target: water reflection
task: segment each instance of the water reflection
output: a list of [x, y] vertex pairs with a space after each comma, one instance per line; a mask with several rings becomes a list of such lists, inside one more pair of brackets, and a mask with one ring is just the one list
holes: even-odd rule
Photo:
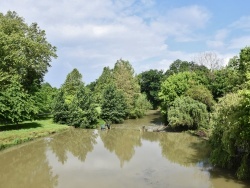
[[162, 133], [159, 135], [159, 139], [160, 145], [162, 149], [162, 155], [168, 159], [169, 161], [180, 164], [186, 166], [195, 165], [201, 161], [205, 161], [208, 157], [210, 150], [206, 141], [204, 141], [196, 137], [190, 135], [186, 133]]
[[132, 129], [125, 129], [121, 131], [122, 130], [113, 129], [115, 130], [100, 131], [100, 136], [105, 148], [107, 148], [110, 152], [114, 152], [119, 159], [120, 161], [120, 166], [123, 167], [125, 161], [130, 161], [130, 160], [133, 156], [135, 152], [135, 147], [137, 146], [141, 146], [141, 136], [140, 131], [136, 131]]
[[49, 145], [51, 149], [58, 159], [58, 161], [62, 163], [63, 165], [67, 160], [67, 152], [70, 152], [73, 156], [77, 157], [80, 161], [84, 162], [88, 153], [92, 151], [96, 142], [97, 134], [95, 131], [91, 130], [85, 130], [81, 129], [73, 130], [75, 129], [70, 129], [70, 130], [63, 134], [55, 135], [57, 136], [53, 137], [49, 143]]
[[46, 144], [42, 142], [37, 142], [21, 147], [21, 148], [2, 153], [0, 156], [0, 164], [1, 168], [0, 173], [1, 174], [0, 179], [0, 187], [6, 188], [10, 187], [13, 188], [17, 187], [18, 188], [22, 187], [25, 188], [52, 188], [57, 186], [58, 182], [58, 175], [53, 174], [52, 168], [49, 164], [46, 155]]
[[113, 129], [104, 131], [98, 130], [93, 130], [71, 129], [67, 132], [42, 139], [38, 141], [27, 144], [17, 148], [0, 152], [0, 187], [16, 187], [20, 188], [47, 187], [61, 188], [76, 187], [100, 187], [104, 188], [117, 187], [141, 187], [145, 188], [186, 187], [199, 188], [222, 187], [233, 187], [238, 188], [249, 187], [249, 183], [240, 182], [235, 180], [233, 176], [229, 176], [224, 172], [216, 170], [210, 166], [207, 160], [209, 149], [204, 141], [198, 138], [185, 133], [167, 133], [143, 132], [141, 127], [145, 125], [150, 125], [154, 122], [159, 124], [160, 119], [154, 112], [152, 115], [140, 120], [127, 120], [124, 124], [115, 126]]

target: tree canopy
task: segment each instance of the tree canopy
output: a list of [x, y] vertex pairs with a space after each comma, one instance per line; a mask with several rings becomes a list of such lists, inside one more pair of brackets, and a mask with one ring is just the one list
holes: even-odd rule
[[32, 23], [30, 26], [25, 23], [23, 18], [19, 17], [16, 12], [12, 12], [8, 11], [6, 15], [0, 14], [0, 70], [7, 73], [11, 75], [20, 75], [20, 80], [21, 84], [26, 91], [31, 92], [37, 90], [37, 87], [39, 87], [43, 80], [43, 78], [48, 69], [50, 65], [51, 58], [57, 57], [56, 52], [56, 48], [49, 43], [46, 39], [45, 31], [40, 29], [37, 23]]
[[0, 74], [0, 80], [1, 84], [0, 89], [1, 100], [0, 98], [1, 114], [0, 123], [15, 123], [34, 118], [39, 111], [36, 99], [35, 94], [40, 88], [43, 81], [43, 78], [48, 69], [51, 59], [56, 57], [56, 48], [47, 41], [45, 31], [39, 28], [38, 23], [33, 23], [29, 25], [25, 23], [23, 18], [19, 17], [16, 12], [9, 11], [5, 15], [0, 13]]
[[162, 80], [163, 82], [164, 76], [163, 71], [153, 70], [151, 68], [151, 70], [143, 72], [142, 73], [138, 75], [139, 82], [141, 89], [141, 93], [145, 93], [149, 102], [150, 102], [154, 109], [155, 109], [160, 105], [160, 101], [158, 95], [158, 94], [160, 90]]

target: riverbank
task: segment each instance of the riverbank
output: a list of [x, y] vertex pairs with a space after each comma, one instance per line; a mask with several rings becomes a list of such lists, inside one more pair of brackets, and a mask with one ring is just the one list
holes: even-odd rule
[[29, 121], [21, 123], [17, 125], [0, 125], [0, 150], [19, 144], [42, 137], [52, 134], [64, 131], [70, 128], [69, 126], [65, 125], [57, 124], [52, 121], [52, 119], [45, 119], [43, 120]]

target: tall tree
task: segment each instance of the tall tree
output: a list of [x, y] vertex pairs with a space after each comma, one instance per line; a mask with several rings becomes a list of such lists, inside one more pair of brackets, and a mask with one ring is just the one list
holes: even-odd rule
[[214, 52], [204, 52], [199, 54], [194, 58], [194, 62], [195, 62], [199, 65], [203, 65], [207, 67], [211, 72], [215, 70], [217, 70], [221, 68], [223, 63], [222, 59], [218, 57], [218, 55]]
[[29, 120], [33, 118], [38, 111], [38, 109], [32, 97], [24, 90], [22, 85], [20, 83], [20, 78], [16, 75], [12, 77], [11, 76], [10, 83], [5, 90], [1, 90], [0, 93], [0, 124], [16, 123], [14, 124], [16, 124], [25, 120]]
[[141, 93], [145, 93], [147, 97], [148, 101], [149, 100], [155, 110], [160, 104], [160, 101], [158, 97], [158, 94], [160, 90], [161, 85], [161, 81], [162, 83], [164, 77], [162, 69], [161, 71], [157, 70], [152, 70], [151, 68], [151, 70], [143, 72], [142, 73], [138, 75], [139, 82], [141, 89]]
[[115, 85], [111, 84], [105, 88], [103, 95], [103, 100], [101, 108], [102, 108], [101, 117], [101, 118], [107, 122], [114, 123], [118, 123], [123, 122], [123, 120], [127, 117], [128, 111], [128, 110], [125, 98], [122, 92], [118, 90], [117, 89]]
[[161, 105], [163, 112], [167, 109], [176, 98], [179, 97], [185, 93], [191, 86], [199, 84], [199, 81], [200, 83], [198, 76], [194, 73], [186, 72], [183, 72], [176, 74], [169, 77], [162, 83], [160, 92], [159, 93], [159, 97], [162, 102], [161, 101]]
[[80, 72], [75, 68], [67, 75], [67, 76], [65, 81], [61, 87], [64, 93], [66, 101], [66, 103], [70, 104], [72, 101], [74, 96], [75, 96], [78, 89], [81, 85], [85, 85], [84, 84], [82, 80], [82, 76]]
[[20, 82], [24, 89], [29, 92], [33, 92], [37, 90], [42, 82], [45, 74], [47, 70], [50, 65], [51, 58], [56, 57], [56, 48], [49, 43], [46, 39], [45, 31], [40, 29], [36, 23], [33, 23], [29, 26], [25, 23], [23, 18], [19, 17], [16, 12], [12, 12], [8, 11], [6, 15], [0, 14], [0, 63], [1, 61], [0, 68], [3, 72], [6, 72], [10, 75], [20, 75]]
[[53, 120], [55, 122], [62, 124], [67, 124], [67, 120], [69, 115], [69, 106], [70, 105], [66, 104], [63, 91], [64, 90], [60, 89], [59, 90], [57, 94], [54, 99], [52, 108]]
[[29, 119], [33, 119], [38, 112], [34, 99], [34, 93], [38, 91], [41, 85], [44, 76], [50, 64], [51, 58], [56, 58], [56, 48], [49, 43], [46, 38], [45, 31], [40, 29], [36, 23], [32, 23], [30, 26], [25, 23], [23, 18], [19, 17], [16, 12], [9, 12], [5, 15], [0, 13], [0, 74], [0, 80], [1, 84], [0, 88], [1, 96], [1, 111], [3, 115], [1, 118], [4, 122], [15, 123]]
[[96, 123], [99, 116], [98, 112], [88, 89], [84, 84], [82, 80], [82, 76], [77, 69], [73, 69], [73, 71], [68, 74], [64, 83], [55, 99], [54, 108], [54, 120], [55, 122], [67, 124], [71, 126], [85, 128], [95, 128]]
[[176, 60], [171, 64], [169, 68], [166, 72], [167, 73], [165, 73], [167, 77], [180, 72], [191, 71], [191, 67], [192, 68], [190, 63], [186, 61], [183, 61], [179, 59]]
[[35, 93], [34, 99], [39, 110], [38, 109], [38, 114], [40, 115], [47, 114], [52, 112], [52, 105], [54, 98], [55, 97], [57, 93], [57, 89], [52, 87], [48, 82], [42, 84], [40, 89]]
[[114, 82], [113, 75], [113, 71], [108, 67], [104, 67], [103, 71], [101, 75], [96, 81], [96, 83], [94, 87], [93, 96], [95, 101], [99, 104], [101, 104], [102, 96], [103, 93], [106, 87], [110, 84]]
[[117, 88], [119, 90], [123, 92], [128, 106], [129, 112], [133, 109], [134, 100], [139, 96], [140, 92], [140, 87], [137, 79], [134, 75], [134, 69], [133, 69], [131, 64], [127, 61], [121, 59], [117, 61], [114, 67], [113, 73], [114, 77], [114, 81]]

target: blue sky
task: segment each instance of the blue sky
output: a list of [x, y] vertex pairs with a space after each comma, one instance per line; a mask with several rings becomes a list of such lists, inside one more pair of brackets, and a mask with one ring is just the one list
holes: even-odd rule
[[151, 69], [167, 70], [169, 66], [174, 60], [178, 59], [190, 61], [195, 59], [201, 52], [214, 52], [226, 64], [231, 57], [239, 54], [240, 50], [246, 46], [250, 46], [250, 0], [229, 0], [225, 1], [213, 0], [129, 0], [46, 0], [39, 1], [29, 0], [0, 0], [0, 12], [5, 13], [9, 10], [17, 12], [19, 16], [23, 17], [27, 23], [37, 22], [40, 27], [45, 30], [48, 41], [53, 45], [57, 47], [58, 58], [51, 62], [51, 67], [45, 77], [45, 81], [49, 82], [52, 86], [59, 87], [64, 81], [67, 74], [76, 68], [83, 74], [83, 81], [87, 84], [97, 79], [105, 66], [113, 67], [116, 61], [121, 58], [130, 62], [137, 73]]

